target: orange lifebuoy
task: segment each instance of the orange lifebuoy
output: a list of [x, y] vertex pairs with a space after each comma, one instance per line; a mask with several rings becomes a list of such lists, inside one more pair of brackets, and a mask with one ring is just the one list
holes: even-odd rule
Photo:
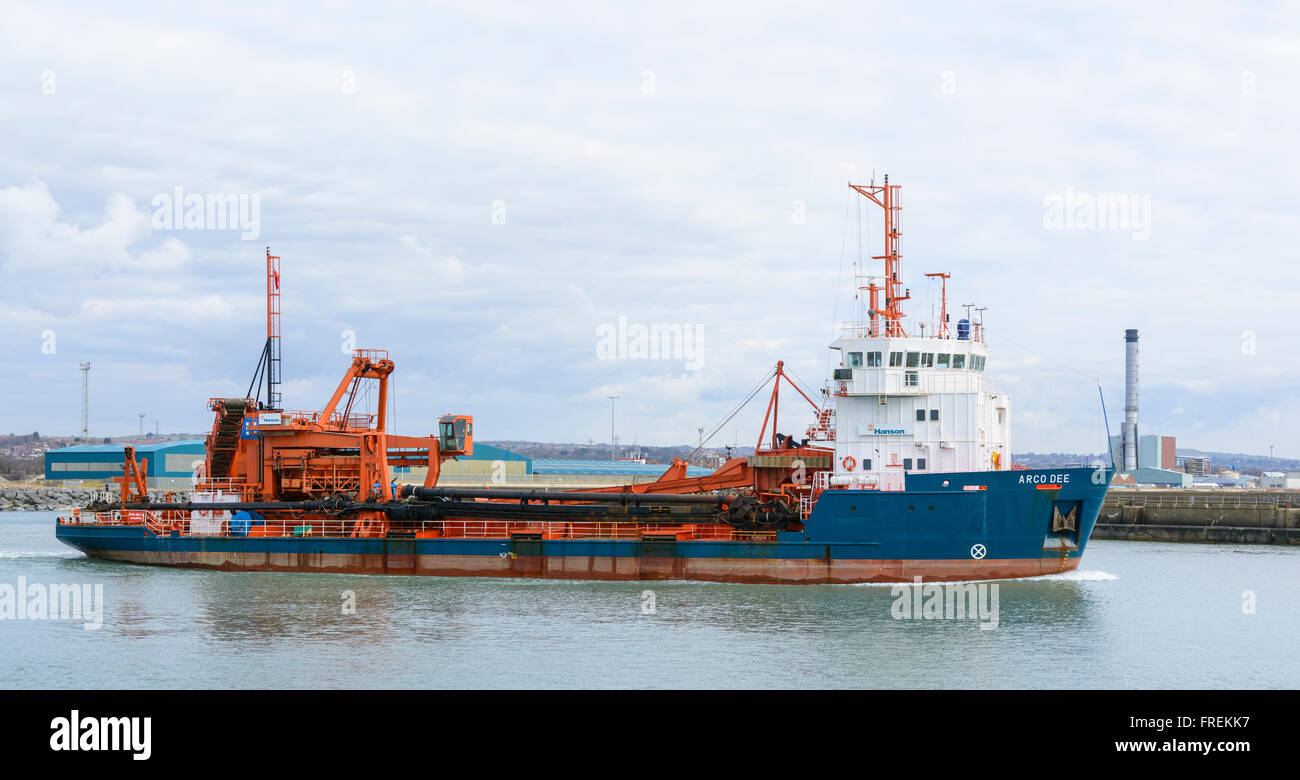
[[842, 464], [846, 471], [853, 471], [856, 467], [857, 463], [854, 457], [850, 455], [843, 457]]

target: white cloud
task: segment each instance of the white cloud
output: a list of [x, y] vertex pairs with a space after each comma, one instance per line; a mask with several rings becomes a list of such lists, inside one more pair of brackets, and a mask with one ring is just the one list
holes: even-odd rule
[[[1142, 330], [1143, 407], [1153, 420], [1180, 419], [1179, 442], [1204, 449], [1258, 449], [1242, 432], [1300, 383], [1287, 351], [1292, 291], [1300, 285], [1293, 189], [1300, 43], [1284, 10], [1191, 5], [1176, 15], [1115, 3], [1036, 7], [1020, 27], [957, 4], [928, 14], [831, 2], [802, 7], [671, 4], [644, 11], [503, 3], [345, 9], [149, 8], [9, 3], [0, 33], [0, 265], [6, 405], [0, 428], [77, 428], [77, 360], [96, 360], [99, 428], [134, 430], [138, 387], [176, 381], [181, 390], [149, 401], [169, 429], [207, 430], [206, 396], [243, 391], [263, 340], [262, 257], [266, 244], [283, 257], [286, 402], [316, 407], [344, 367], [339, 332], [355, 331], [359, 346], [390, 347], [398, 364], [398, 397], [408, 410], [470, 411], [501, 438], [607, 438], [606, 395], [619, 393], [622, 440], [687, 442], [720, 418], [778, 358], [815, 383], [823, 374], [835, 303], [845, 313], [843, 258], [859, 254], [855, 217], [863, 206], [862, 253], [879, 254], [880, 213], [846, 197], [845, 179], [889, 172], [903, 188], [904, 266], [919, 314], [929, 309], [920, 272], [951, 270], [950, 302], [988, 305], [992, 371], [1014, 388], [1018, 449], [1093, 450], [1101, 435], [1094, 377], [1101, 376], [1115, 426], [1122, 388], [1124, 327]], [[638, 322], [701, 323], [708, 359], [694, 375], [669, 362], [595, 360], [594, 328], [624, 316]], [[143, 205], [180, 185], [188, 192], [260, 194], [262, 236], [251, 242], [225, 231], [153, 231]], [[1042, 198], [1063, 191], [1149, 193], [1154, 211], [1150, 241], [1104, 231], [1044, 231]], [[58, 355], [32, 357], [44, 329], [59, 333]], [[1274, 427], [1297, 441], [1300, 423], [1284, 412]], [[1258, 333], [1257, 353], [1242, 354], [1242, 331]], [[43, 95], [40, 75], [55, 72], [58, 90]], [[794, 200], [805, 203], [806, 224], [791, 222]], [[137, 371], [109, 382], [111, 364]], [[505, 224], [492, 221], [495, 202], [505, 203]], [[762, 411], [738, 419], [756, 427]]]

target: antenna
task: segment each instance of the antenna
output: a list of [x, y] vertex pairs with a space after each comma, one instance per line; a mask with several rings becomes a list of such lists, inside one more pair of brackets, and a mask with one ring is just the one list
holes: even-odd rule
[[927, 273], [924, 275], [931, 278], [936, 277], [941, 278], [941, 299], [940, 318], [936, 334], [940, 338], [949, 338], [950, 336], [947, 323], [948, 319], [946, 309], [946, 282], [951, 277], [951, 273], [941, 272]]
[[615, 431], [615, 406], [614, 402], [621, 397], [617, 396], [611, 396], [607, 399], [611, 400], [611, 460], [617, 460], [617, 443]]

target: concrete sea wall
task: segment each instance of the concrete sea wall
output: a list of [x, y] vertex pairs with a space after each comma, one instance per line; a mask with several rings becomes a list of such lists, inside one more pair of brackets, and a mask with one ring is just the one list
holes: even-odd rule
[[1093, 538], [1129, 540], [1222, 543], [1300, 544], [1300, 491], [1254, 491], [1154, 490], [1141, 491], [1112, 489], [1104, 501]]

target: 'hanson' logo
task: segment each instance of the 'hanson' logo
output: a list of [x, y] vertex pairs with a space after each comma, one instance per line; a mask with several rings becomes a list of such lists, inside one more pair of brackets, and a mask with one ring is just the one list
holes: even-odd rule
[[133, 751], [133, 760], [148, 760], [151, 756], [151, 717], [118, 717], [80, 718], [78, 710], [72, 710], [69, 718], [60, 717], [52, 719], [50, 726], [53, 731], [50, 741], [50, 748], [54, 751]]
[[892, 428], [878, 427], [868, 423], [867, 428], [868, 434], [883, 435], [905, 435], [907, 432], [905, 428]]

